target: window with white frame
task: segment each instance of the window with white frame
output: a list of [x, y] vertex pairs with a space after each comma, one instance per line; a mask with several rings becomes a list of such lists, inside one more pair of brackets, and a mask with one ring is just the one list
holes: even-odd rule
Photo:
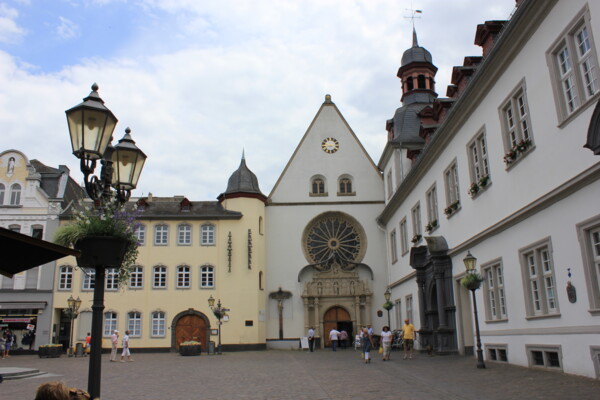
[[16, 183], [11, 186], [10, 193], [10, 205], [20, 205], [21, 193], [21, 186]]
[[110, 337], [117, 328], [117, 314], [114, 312], [109, 311], [104, 313], [104, 323], [103, 336], [108, 337]]
[[167, 286], [167, 270], [166, 266], [155, 266], [153, 269], [153, 288], [166, 288]]
[[201, 268], [201, 280], [200, 284], [201, 288], [213, 288], [214, 286], [215, 280], [214, 271], [214, 267], [209, 265], [203, 265]]
[[501, 124], [503, 135], [503, 141], [506, 154], [505, 161], [508, 165], [525, 153], [532, 145], [532, 132], [524, 81], [509, 96], [502, 106], [501, 111]]
[[459, 208], [460, 204], [460, 197], [458, 175], [457, 165], [457, 161], [455, 159], [446, 169], [444, 172], [444, 177], [446, 200], [446, 207], [444, 211], [447, 216], [451, 215]]
[[559, 313], [551, 250], [551, 244], [549, 238], [520, 250], [521, 261], [525, 280], [524, 283], [526, 296], [527, 316], [541, 316], [557, 314]]
[[352, 179], [348, 176], [344, 176], [339, 179], [338, 183], [339, 189], [338, 194], [343, 195], [350, 195], [354, 194], [353, 189], [352, 183]]
[[191, 278], [191, 274], [190, 267], [188, 266], [181, 266], [177, 267], [177, 274], [176, 287], [179, 288], [190, 288]]
[[413, 317], [413, 299], [412, 295], [409, 295], [405, 297], [406, 315], [406, 319], [408, 319], [410, 323], [414, 324]]
[[560, 346], [550, 346], [530, 345], [526, 345], [526, 350], [528, 355], [529, 365], [532, 367], [545, 368], [558, 369], [562, 369], [562, 352]]
[[386, 177], [387, 187], [387, 195], [388, 199], [392, 196], [393, 192], [393, 188], [392, 169], [388, 170]]
[[390, 247], [391, 259], [392, 263], [396, 263], [398, 258], [397, 257], [397, 236], [395, 228], [390, 234], [389, 241], [390, 239]]
[[105, 273], [105, 289], [108, 290], [117, 290], [118, 288], [118, 281], [119, 273], [117, 268], [106, 268]]
[[178, 226], [178, 245], [191, 245], [192, 241], [192, 227], [188, 224], [182, 224]]
[[84, 270], [82, 269], [83, 278], [82, 285], [82, 290], [93, 290], [95, 286], [95, 270], [91, 269]]
[[140, 337], [141, 335], [141, 326], [142, 328], [141, 319], [141, 313], [137, 311], [133, 311], [128, 313], [128, 319], [127, 323], [128, 329], [130, 333], [129, 335], [132, 337]]
[[203, 224], [201, 227], [201, 245], [205, 246], [214, 245], [215, 245], [215, 226], [211, 224]]
[[411, 209], [412, 223], [412, 227], [413, 235], [412, 242], [417, 243], [422, 239], [421, 217], [420, 202], [416, 202], [418, 203]]
[[582, 247], [582, 253], [584, 257], [583, 262], [584, 269], [587, 282], [590, 307], [592, 313], [597, 314], [600, 312], [600, 214], [589, 220], [577, 225], [579, 235], [582, 239], [580, 243]]
[[482, 266], [483, 277], [484, 279], [484, 297], [486, 305], [486, 316], [488, 320], [505, 320], [507, 316], [505, 293], [504, 281], [502, 264], [499, 261], [491, 264]]
[[400, 236], [401, 254], [404, 255], [409, 252], [409, 245], [408, 230], [406, 217], [404, 217], [401, 221], [399, 226], [400, 232]]
[[552, 83], [555, 90], [559, 116], [559, 122], [563, 122], [567, 118], [595, 98], [600, 89], [598, 74], [598, 60], [595, 50], [591, 27], [589, 10], [586, 6], [555, 42], [547, 54], [553, 77]]
[[168, 245], [168, 225], [164, 224], [160, 224], [155, 226], [155, 237], [154, 244], [160, 246]]
[[5, 185], [0, 183], [0, 205], [2, 205], [4, 204], [4, 200], [5, 190], [6, 190]]
[[72, 288], [73, 274], [73, 267], [71, 266], [61, 266], [59, 269], [59, 284], [58, 289], [61, 290], [69, 290]]
[[142, 246], [145, 245], [146, 233], [146, 226], [142, 224], [137, 224], [134, 229], [134, 235], [136, 236], [138, 243], [138, 245]]
[[396, 328], [398, 329], [403, 326], [402, 311], [402, 304], [400, 299], [396, 299], [394, 303], [395, 314], [396, 318]]
[[426, 193], [427, 212], [428, 222], [426, 226], [426, 231], [430, 232], [434, 231], [439, 226], [438, 211], [437, 194], [436, 185], [434, 184]]
[[313, 177], [311, 180], [311, 188], [310, 195], [313, 196], [325, 196], [327, 195], [325, 179], [323, 177], [319, 176], [320, 177]]
[[[487, 186], [489, 182], [489, 177], [490, 173], [487, 146], [486, 142], [485, 131], [481, 131], [468, 143], [468, 156], [470, 167], [470, 175], [472, 184], [470, 190], [471, 194], [473, 195]], [[476, 185], [477, 189], [474, 189], [474, 185]]]
[[161, 311], [156, 311], [152, 313], [151, 330], [151, 337], [164, 337], [166, 334], [166, 322], [165, 313]]
[[134, 289], [139, 289], [143, 288], [143, 267], [141, 266], [134, 266], [131, 271], [130, 274], [129, 284], [129, 288]]

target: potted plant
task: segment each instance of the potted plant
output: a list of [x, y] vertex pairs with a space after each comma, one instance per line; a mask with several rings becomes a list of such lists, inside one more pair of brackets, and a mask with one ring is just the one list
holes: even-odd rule
[[427, 224], [425, 228], [428, 233], [432, 231], [436, 228], [438, 224], [437, 225], [437, 220], [432, 220]]
[[505, 154], [504, 158], [504, 162], [508, 165], [512, 163], [517, 157], [518, 153], [517, 152], [517, 148], [515, 147], [513, 147], [510, 151]]
[[114, 197], [105, 206], [98, 208], [89, 205], [80, 204], [79, 209], [75, 214], [75, 222], [59, 227], [55, 233], [54, 242], [67, 247], [72, 247], [82, 252], [77, 261], [78, 266], [86, 268], [103, 267], [119, 267], [119, 284], [124, 284], [127, 280], [138, 254], [138, 245], [137, 238], [134, 232], [136, 226], [135, 217], [135, 212], [126, 212]]
[[415, 235], [414, 235], [411, 241], [414, 244], [418, 243], [421, 240], [422, 236], [423, 235], [417, 234]]
[[481, 283], [483, 280], [482, 276], [477, 272], [468, 272], [460, 281], [461, 285], [469, 290], [475, 290], [479, 288]]
[[39, 346], [38, 354], [40, 358], [57, 358], [61, 356], [63, 350], [63, 346], [60, 344], [47, 344]]
[[456, 200], [447, 207], [444, 210], [444, 212], [448, 217], [454, 213], [458, 208], [460, 204], [460, 200]]
[[189, 340], [191, 341], [187, 341], [180, 343], [179, 347], [179, 351], [180, 355], [185, 356], [197, 356], [201, 355], [201, 342], [193, 340]]
[[488, 184], [490, 179], [489, 175], [485, 175], [481, 177], [478, 183], [480, 188], [484, 188]]
[[516, 150], [517, 150], [522, 153], [526, 151], [531, 147], [532, 143], [530, 139], [523, 139], [525, 140], [521, 140], [516, 146]]

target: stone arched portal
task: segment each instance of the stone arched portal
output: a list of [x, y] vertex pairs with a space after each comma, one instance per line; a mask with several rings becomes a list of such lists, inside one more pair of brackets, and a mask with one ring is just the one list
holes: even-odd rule
[[329, 339], [329, 332], [334, 328], [341, 331], [343, 328], [352, 338], [353, 332], [353, 326], [350, 314], [345, 308], [339, 306], [335, 306], [330, 308], [325, 312], [323, 316], [324, 338], [325, 347], [331, 347], [331, 342]]
[[193, 309], [189, 309], [176, 315], [173, 319], [171, 326], [172, 337], [171, 340], [171, 348], [175, 350], [179, 348], [180, 343], [190, 340], [201, 341], [203, 351], [208, 351], [208, 343], [210, 336], [210, 322], [206, 315]]

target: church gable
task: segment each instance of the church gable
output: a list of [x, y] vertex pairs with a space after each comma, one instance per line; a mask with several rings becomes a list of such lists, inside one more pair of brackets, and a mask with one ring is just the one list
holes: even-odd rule
[[383, 188], [381, 174], [328, 94], [325, 100], [296, 149], [269, 196], [269, 203], [310, 202], [383, 201]]

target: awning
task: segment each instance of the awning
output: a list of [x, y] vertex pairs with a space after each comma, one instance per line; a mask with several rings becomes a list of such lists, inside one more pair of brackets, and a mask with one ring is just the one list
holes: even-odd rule
[[2, 228], [0, 228], [0, 246], [3, 250], [0, 260], [0, 274], [12, 278], [14, 274], [21, 272], [70, 255], [74, 256], [78, 256], [81, 252], [61, 246]]
[[43, 309], [47, 306], [47, 302], [0, 302], [0, 310], [13, 309]]

